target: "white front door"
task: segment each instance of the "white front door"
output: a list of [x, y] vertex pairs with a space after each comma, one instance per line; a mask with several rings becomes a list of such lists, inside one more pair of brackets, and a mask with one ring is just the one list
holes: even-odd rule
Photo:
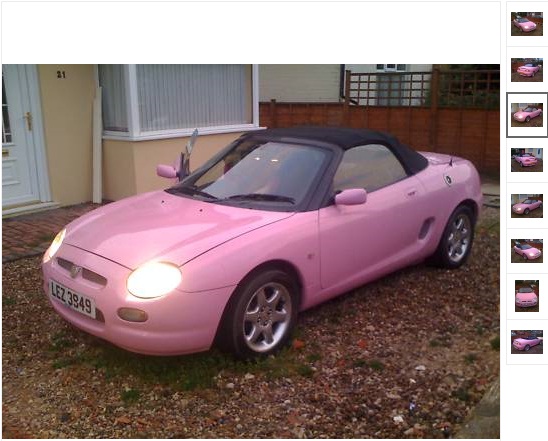
[[49, 192], [42, 149], [43, 147], [36, 68], [30, 65], [3, 65], [2, 70], [2, 208], [31, 204], [48, 200]]

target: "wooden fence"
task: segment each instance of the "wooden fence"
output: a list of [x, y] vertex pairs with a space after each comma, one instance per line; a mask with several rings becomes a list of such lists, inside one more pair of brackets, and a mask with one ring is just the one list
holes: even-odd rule
[[[439, 102], [444, 93], [433, 94], [431, 89], [440, 87], [430, 81], [427, 88], [423, 86], [422, 90], [430, 90], [428, 100], [416, 106], [410, 100], [404, 105], [365, 105], [353, 104], [351, 94], [346, 93], [344, 102], [328, 103], [283, 103], [273, 100], [269, 102], [261, 102], [259, 108], [261, 125], [268, 127], [287, 127], [308, 125], [329, 126], [343, 126], [357, 128], [366, 128], [389, 132], [416, 150], [423, 150], [457, 155], [471, 160], [481, 172], [498, 176], [500, 152], [500, 118], [498, 109], [442, 106]], [[351, 90], [351, 76], [347, 75], [345, 92]], [[487, 90], [487, 85], [477, 82], [475, 87], [481, 87]], [[465, 96], [465, 88], [458, 92], [458, 96]], [[491, 88], [491, 92], [498, 96], [498, 92]], [[422, 92], [422, 99], [426, 98], [426, 92]]]

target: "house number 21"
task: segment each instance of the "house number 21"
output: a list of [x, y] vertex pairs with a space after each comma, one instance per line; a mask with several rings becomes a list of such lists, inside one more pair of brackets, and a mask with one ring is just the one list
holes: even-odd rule
[[65, 71], [58, 70], [57, 73], [57, 78], [60, 79], [65, 79], [66, 77]]

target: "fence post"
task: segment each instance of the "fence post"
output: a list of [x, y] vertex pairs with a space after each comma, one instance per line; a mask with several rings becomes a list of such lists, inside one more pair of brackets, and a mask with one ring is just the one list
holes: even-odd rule
[[276, 103], [276, 99], [271, 99], [270, 104], [271, 128], [273, 128], [277, 127], [277, 114]]
[[350, 109], [349, 111], [350, 103], [350, 99], [351, 77], [351, 71], [346, 69], [345, 74], [345, 89], [343, 115], [343, 121], [344, 125], [349, 126], [350, 120]]
[[434, 67], [432, 72], [431, 89], [430, 119], [430, 147], [432, 151], [436, 151], [437, 127], [437, 118], [440, 88], [439, 85], [440, 76], [440, 72], [438, 67]]

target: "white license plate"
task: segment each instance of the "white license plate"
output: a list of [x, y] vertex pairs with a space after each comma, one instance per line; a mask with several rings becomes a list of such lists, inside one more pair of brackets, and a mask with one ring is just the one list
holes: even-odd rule
[[79, 312], [94, 319], [96, 318], [96, 309], [95, 302], [92, 298], [76, 292], [52, 280], [50, 280], [49, 286], [50, 294], [54, 299]]

